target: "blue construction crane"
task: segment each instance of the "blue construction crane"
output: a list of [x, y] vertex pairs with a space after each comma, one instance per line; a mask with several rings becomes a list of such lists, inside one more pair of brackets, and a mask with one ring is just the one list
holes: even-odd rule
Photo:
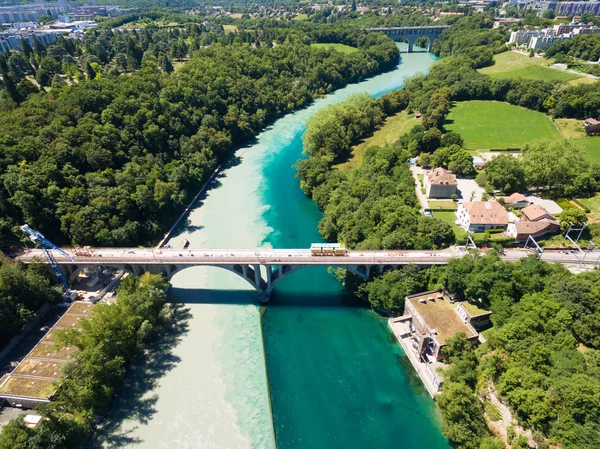
[[69, 287], [66, 277], [52, 254], [51, 250], [57, 251], [69, 258], [72, 262], [75, 259], [65, 251], [45, 238], [42, 234], [34, 230], [26, 224], [19, 227], [20, 229], [27, 234], [32, 242], [39, 244], [50, 264], [57, 278], [67, 291]]

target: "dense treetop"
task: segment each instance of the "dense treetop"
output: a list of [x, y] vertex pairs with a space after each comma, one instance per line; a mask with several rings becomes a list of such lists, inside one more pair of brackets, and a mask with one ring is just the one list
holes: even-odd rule
[[[348, 37], [360, 50], [351, 55], [315, 48], [291, 38], [273, 48], [258, 48], [245, 44], [218, 44], [197, 51], [181, 70], [170, 75], [152, 64], [130, 74], [109, 73], [100, 78], [54, 88], [48, 93], [33, 94], [18, 106], [6, 97], [0, 105], [4, 111], [0, 119], [0, 234], [7, 239], [16, 225], [26, 222], [52, 239], [80, 244], [127, 245], [148, 243], [161, 233], [215, 168], [238, 145], [246, 141], [277, 117], [305, 105], [315, 97], [394, 66], [400, 57], [396, 46], [384, 36], [351, 31]], [[142, 37], [128, 36], [129, 44], [140, 48]]]
[[51, 286], [46, 267], [42, 265], [25, 265], [19, 262], [13, 262], [3, 256], [0, 260], [0, 348], [28, 322], [33, 318], [36, 311], [46, 302], [55, 303], [60, 300], [59, 290]]

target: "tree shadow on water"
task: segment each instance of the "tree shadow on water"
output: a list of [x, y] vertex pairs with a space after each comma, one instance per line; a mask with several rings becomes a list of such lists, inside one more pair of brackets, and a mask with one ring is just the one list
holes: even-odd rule
[[173, 354], [173, 350], [188, 331], [188, 322], [191, 316], [189, 309], [180, 304], [174, 304], [175, 311], [171, 327], [162, 335], [150, 343], [142, 355], [134, 360], [127, 373], [119, 391], [113, 400], [109, 411], [88, 444], [87, 449], [106, 448], [119, 448], [129, 445], [140, 445], [145, 442], [134, 434], [139, 427], [149, 424], [153, 416], [157, 411], [158, 395], [153, 392], [161, 379], [180, 362], [181, 358]]

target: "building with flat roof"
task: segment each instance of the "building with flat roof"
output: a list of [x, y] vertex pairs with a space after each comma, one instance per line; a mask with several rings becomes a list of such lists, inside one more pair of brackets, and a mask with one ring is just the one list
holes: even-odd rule
[[75, 302], [41, 340], [27, 355], [10, 374], [4, 375], [0, 380], [0, 400], [4, 400], [14, 407], [25, 408], [33, 408], [36, 404], [49, 402], [57, 391], [62, 375], [61, 365], [71, 360], [78, 348], [68, 346], [57, 348], [54, 340], [57, 330], [77, 328], [81, 320], [89, 316], [94, 304], [83, 302]]
[[411, 317], [412, 330], [418, 342], [420, 356], [430, 361], [438, 361], [442, 359], [441, 350], [448, 339], [457, 333], [464, 332], [468, 340], [476, 343], [479, 335], [475, 328], [469, 324], [466, 318], [461, 318], [456, 309], [459, 303], [451, 304], [451, 298], [447, 293], [437, 290], [406, 296], [404, 314]]
[[406, 296], [403, 316], [389, 319], [388, 324], [392, 330], [431, 396], [438, 394], [442, 386], [443, 380], [443, 374], [440, 369], [446, 368], [441, 351], [448, 339], [458, 333], [464, 333], [469, 341], [476, 345], [480, 338], [478, 330], [489, 325], [491, 312], [480, 308], [473, 303], [465, 301], [454, 301], [453, 297], [443, 290], [437, 290]]

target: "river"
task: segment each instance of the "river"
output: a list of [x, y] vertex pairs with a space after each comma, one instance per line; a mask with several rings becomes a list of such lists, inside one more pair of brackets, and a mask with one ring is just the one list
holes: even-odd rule
[[[190, 448], [312, 448], [381, 448], [385, 446], [412, 448], [448, 449], [448, 444], [442, 436], [434, 404], [420, 384], [398, 345], [390, 339], [385, 320], [342, 294], [339, 283], [320, 267], [303, 270], [281, 281], [261, 319], [255, 292], [241, 278], [218, 268], [197, 267], [181, 271], [172, 278], [171, 298], [181, 305], [177, 330], [164, 339], [154, 356], [135, 367], [90, 447]], [[314, 203], [302, 194], [292, 166], [302, 153], [301, 137], [307, 120], [318, 110], [362, 91], [377, 96], [401, 86], [405, 77], [426, 71], [436, 58], [426, 53], [405, 54], [397, 69], [345, 88], [320, 99], [307, 108], [285, 116], [261, 133], [253, 144], [239, 150], [212, 187], [192, 211], [174, 240], [189, 239], [191, 248], [250, 248], [260, 246], [303, 248], [320, 239], [316, 227], [321, 215]]]

